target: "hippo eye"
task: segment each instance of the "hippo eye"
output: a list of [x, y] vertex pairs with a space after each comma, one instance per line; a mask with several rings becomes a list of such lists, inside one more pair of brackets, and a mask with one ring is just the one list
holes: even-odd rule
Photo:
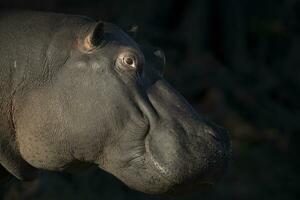
[[126, 67], [134, 69], [137, 67], [136, 59], [132, 56], [124, 56], [122, 59], [122, 64], [125, 68]]
[[116, 59], [115, 64], [118, 70], [126, 71], [131, 72], [135, 72], [139, 73], [142, 72], [144, 61], [144, 57], [142, 53], [141, 53], [137, 50], [129, 48], [124, 48], [118, 55]]
[[127, 56], [124, 60], [125, 64], [132, 66], [134, 64], [134, 60], [132, 58], [128, 57]]

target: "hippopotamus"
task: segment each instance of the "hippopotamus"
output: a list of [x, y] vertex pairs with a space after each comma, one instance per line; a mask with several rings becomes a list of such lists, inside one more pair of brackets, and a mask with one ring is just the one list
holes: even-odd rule
[[171, 194], [189, 191], [202, 186], [214, 184], [224, 173], [230, 156], [230, 141], [227, 131], [198, 114], [179, 92], [172, 88], [164, 78], [165, 57], [163, 51], [157, 48], [140, 45], [125, 31], [113, 24], [102, 21], [98, 21], [82, 16], [29, 11], [5, 11], [0, 14], [0, 167], [2, 177], [9, 174], [21, 180], [32, 180], [38, 177], [39, 171], [46, 170], [65, 172], [96, 166], [118, 178], [130, 188], [150, 194]]

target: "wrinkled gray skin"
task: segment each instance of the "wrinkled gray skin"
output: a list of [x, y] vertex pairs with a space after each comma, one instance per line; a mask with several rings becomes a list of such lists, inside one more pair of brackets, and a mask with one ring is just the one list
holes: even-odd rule
[[157, 194], [166, 194], [189, 190], [202, 184], [211, 184], [222, 175], [229, 157], [229, 140], [226, 132], [197, 114], [181, 95], [172, 88], [163, 78], [164, 57], [161, 51], [140, 46], [124, 32], [113, 24], [94, 21], [85, 17], [35, 12], [1, 12], [0, 17], [0, 161], [3, 168], [1, 175], [5, 171], [22, 180], [30, 180], [35, 178], [38, 170], [72, 171], [82, 166], [96, 165], [120, 179], [131, 188], [148, 193]]

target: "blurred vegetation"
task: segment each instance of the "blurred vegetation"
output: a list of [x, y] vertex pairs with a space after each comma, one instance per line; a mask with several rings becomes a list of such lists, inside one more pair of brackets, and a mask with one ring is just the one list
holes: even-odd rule
[[[167, 58], [166, 78], [191, 102], [199, 112], [230, 130], [233, 147], [233, 157], [227, 174], [215, 187], [198, 192], [189, 197], [182, 197], [178, 199], [270, 199], [274, 200], [291, 199], [299, 199], [299, 157], [297, 153], [300, 127], [300, 53], [300, 2], [296, 0], [247, 0], [243, 1], [225, 0], [153, 0], [149, 1], [135, 0], [130, 1], [104, 0], [53, 0], [49, 1], [29, 0], [1, 0], [0, 4], [1, 8], [20, 8], [86, 15], [96, 19], [101, 19], [115, 23], [127, 30], [132, 25], [138, 25], [140, 30], [139, 39], [160, 47], [165, 51]], [[99, 170], [90, 170], [81, 174], [71, 175], [44, 172], [38, 180], [30, 183], [23, 183], [13, 180], [0, 189], [0, 194], [3, 199], [116, 199], [163, 199], [132, 191], [112, 176]]]

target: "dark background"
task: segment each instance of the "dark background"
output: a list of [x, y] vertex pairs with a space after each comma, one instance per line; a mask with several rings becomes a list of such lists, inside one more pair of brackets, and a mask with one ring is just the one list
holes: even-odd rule
[[[115, 23], [125, 29], [133, 25], [138, 25], [140, 31], [138, 38], [161, 48], [165, 51], [167, 59], [166, 79], [186, 97], [199, 112], [230, 130], [233, 147], [233, 156], [227, 173], [215, 187], [197, 192], [191, 196], [178, 199], [270, 199], [274, 200], [291, 199], [299, 199], [299, 157], [297, 153], [300, 127], [300, 65], [300, 2], [296, 0], [246, 0], [242, 1], [228, 0], [151, 0], [147, 1], [137, 0], [130, 1], [104, 0], [54, 0], [50, 1], [34, 0], [0, 0], [0, 8], [16, 8], [78, 14]], [[14, 180], [0, 188], [0, 198], [7, 199], [115, 199], [119, 200], [150, 199], [159, 199], [159, 198], [132, 191], [112, 176], [99, 170], [90, 170], [77, 175], [71, 175], [46, 172], [36, 181], [29, 183], [22, 183]]]

